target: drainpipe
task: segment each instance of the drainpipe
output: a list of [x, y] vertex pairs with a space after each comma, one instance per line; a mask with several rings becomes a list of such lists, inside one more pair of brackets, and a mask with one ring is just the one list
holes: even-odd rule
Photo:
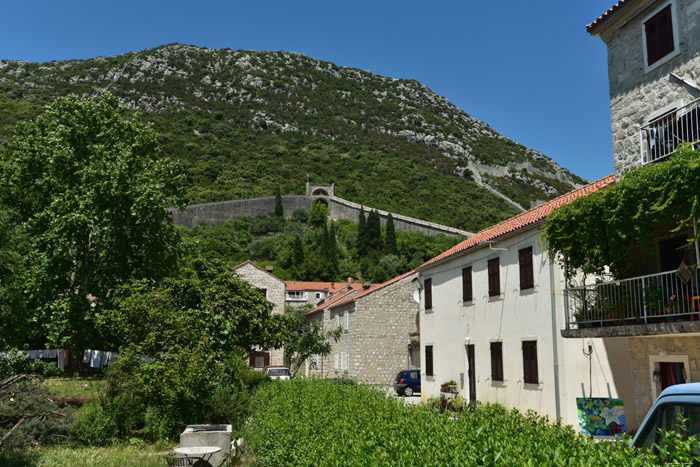
[[698, 244], [697, 235], [697, 225], [695, 217], [694, 216], [693, 221], [694, 235], [696, 239], [694, 243], [695, 244], [696, 262], [700, 262], [700, 252]]
[[559, 376], [558, 351], [557, 343], [558, 341], [558, 333], [556, 315], [556, 296], [555, 291], [554, 268], [551, 260], [550, 259], [549, 264], [551, 311], [552, 341], [554, 379], [555, 399], [555, 408], [557, 421], [561, 418], [560, 399]]

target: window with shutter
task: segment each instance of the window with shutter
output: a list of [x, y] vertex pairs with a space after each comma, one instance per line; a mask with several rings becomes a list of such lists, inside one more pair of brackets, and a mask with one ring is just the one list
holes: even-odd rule
[[334, 369], [337, 370], [339, 369], [339, 354], [337, 353], [335, 354], [334, 355]]
[[499, 258], [495, 258], [488, 261], [488, 275], [489, 293], [489, 297], [500, 296], [500, 263]]
[[429, 278], [424, 280], [425, 307], [426, 310], [432, 309], [432, 280], [433, 279]]
[[347, 352], [342, 352], [341, 355], [341, 370], [347, 370], [349, 366], [349, 357]]
[[269, 352], [265, 352], [264, 355], [264, 366], [266, 366], [270, 365], [270, 354]]
[[339, 315], [337, 312], [335, 315], [335, 325], [336, 329], [340, 327], [340, 322]]
[[463, 297], [463, 301], [470, 301], [473, 299], [472, 278], [472, 266], [462, 269], [462, 281]]
[[503, 370], [502, 342], [490, 342], [491, 360], [491, 377], [492, 381], [500, 382], [504, 381]]
[[539, 380], [537, 362], [537, 341], [523, 341], [522, 344], [523, 364], [524, 374], [524, 383], [529, 384], [539, 384]]
[[670, 53], [674, 51], [674, 42], [671, 4], [669, 4], [653, 16], [644, 22], [645, 41], [646, 43], [647, 66], [651, 65]]
[[520, 282], [520, 289], [523, 290], [534, 288], [534, 276], [533, 267], [532, 246], [519, 251], [519, 260]]
[[346, 312], [344, 315], [344, 326], [345, 332], [348, 332], [349, 326], [349, 312]]
[[428, 376], [432, 376], [434, 375], [433, 370], [433, 346], [431, 345], [426, 345], [425, 348], [425, 365], [426, 375]]

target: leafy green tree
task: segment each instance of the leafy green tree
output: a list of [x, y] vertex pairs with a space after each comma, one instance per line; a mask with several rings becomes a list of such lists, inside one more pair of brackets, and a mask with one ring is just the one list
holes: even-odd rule
[[172, 224], [168, 206], [182, 206], [183, 180], [176, 165], [158, 154], [157, 136], [150, 126], [143, 124], [125, 108], [118, 106], [116, 98], [106, 93], [92, 100], [81, 100], [74, 96], [60, 98], [46, 108], [45, 113], [32, 121], [20, 123], [0, 162], [0, 203], [16, 213], [15, 220], [33, 241], [33, 248], [27, 259], [33, 264], [25, 284], [30, 304], [36, 311], [33, 318], [51, 344], [81, 349], [98, 339], [94, 327], [95, 311], [107, 301], [110, 290], [134, 277], [158, 278], [172, 268], [177, 255], [178, 235]]
[[18, 346], [23, 343], [25, 339], [31, 335], [31, 327], [27, 320], [25, 303], [21, 293], [21, 278], [25, 270], [24, 255], [28, 246], [25, 238], [20, 229], [11, 222], [10, 215], [5, 211], [0, 210], [0, 349], [6, 349], [12, 346]]
[[327, 332], [323, 331], [322, 323], [315, 321], [308, 322], [306, 318], [307, 309], [303, 308], [291, 310], [287, 312], [289, 336], [284, 344], [284, 351], [285, 359], [290, 362], [291, 369], [295, 375], [307, 359], [313, 355], [328, 355], [331, 351], [331, 339], [337, 342], [342, 332], [340, 328]]
[[326, 225], [329, 214], [328, 208], [323, 202], [319, 200], [315, 200], [312, 205], [309, 212], [309, 216], [308, 223], [312, 226], [318, 228]]
[[279, 186], [277, 186], [276, 189], [275, 203], [274, 214], [276, 217], [283, 218], [284, 216], [283, 206], [282, 201], [281, 192]]
[[367, 223], [365, 215], [364, 208], [361, 206], [358, 223], [358, 228], [356, 249], [359, 257], [363, 257], [367, 252]]
[[393, 217], [391, 213], [389, 213], [387, 218], [384, 251], [385, 254], [390, 255], [398, 255], [398, 249], [395, 230], [394, 224]]

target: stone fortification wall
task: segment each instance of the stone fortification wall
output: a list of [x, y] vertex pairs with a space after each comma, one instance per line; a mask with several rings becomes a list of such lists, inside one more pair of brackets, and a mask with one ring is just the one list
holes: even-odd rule
[[[275, 197], [265, 197], [187, 205], [184, 211], [172, 209], [174, 223], [181, 226], [190, 227], [201, 223], [221, 225], [227, 221], [241, 217], [252, 217], [274, 211]], [[396, 230], [415, 231], [428, 235], [435, 235], [441, 233], [450, 236], [472, 236], [472, 233], [422, 220], [392, 213]], [[328, 201], [330, 216], [332, 220], [345, 219], [358, 223], [361, 205], [334, 196], [326, 197], [320, 197]], [[281, 196], [285, 215], [290, 216], [295, 210], [300, 209], [308, 210], [316, 197], [299, 195]], [[388, 215], [387, 211], [378, 210], [383, 226]], [[373, 209], [365, 206], [366, 213]]]

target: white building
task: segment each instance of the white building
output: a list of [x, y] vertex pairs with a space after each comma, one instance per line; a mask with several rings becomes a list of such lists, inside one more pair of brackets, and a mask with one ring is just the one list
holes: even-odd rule
[[629, 353], [625, 338], [594, 338], [564, 339], [559, 332], [565, 327], [564, 278], [561, 268], [550, 261], [546, 250], [540, 243], [540, 226], [553, 209], [613, 183], [615, 178], [611, 175], [480, 232], [418, 268], [421, 286], [420, 331], [422, 394], [423, 401], [440, 395], [441, 384], [453, 379], [457, 383], [460, 394], [470, 400], [500, 404], [523, 411], [533, 410], [552, 419], [561, 418], [567, 424], [578, 426], [576, 397], [610, 397], [623, 399], [628, 420], [636, 420], [629, 367]]

